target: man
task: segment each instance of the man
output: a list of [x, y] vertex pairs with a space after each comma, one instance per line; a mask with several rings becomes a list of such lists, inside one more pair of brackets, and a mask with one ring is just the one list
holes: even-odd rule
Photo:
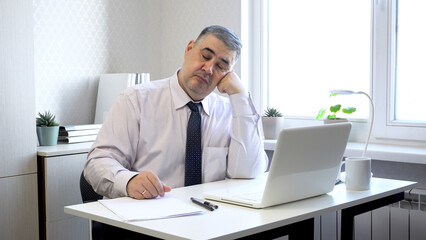
[[[188, 169], [186, 157], [194, 148], [187, 145], [187, 128], [193, 111], [199, 112], [201, 116], [201, 157], [196, 164], [200, 172], [196, 184], [232, 178], [253, 178], [266, 170], [268, 160], [263, 148], [260, 126], [260, 116], [256, 112], [249, 96], [233, 68], [240, 55], [241, 43], [238, 37], [228, 29], [220, 26], [211, 26], [205, 28], [195, 41], [190, 41], [185, 50], [183, 66], [170, 78], [135, 86], [128, 89], [118, 97], [102, 127], [88, 157], [84, 172], [85, 177], [98, 194], [111, 198], [127, 196], [137, 199], [147, 199], [162, 196], [173, 187], [181, 187], [187, 185], [186, 178], [195, 171]], [[212, 92], [216, 87], [222, 93], [229, 94], [229, 100]], [[187, 106], [188, 102], [201, 103], [197, 110], [192, 110]]]

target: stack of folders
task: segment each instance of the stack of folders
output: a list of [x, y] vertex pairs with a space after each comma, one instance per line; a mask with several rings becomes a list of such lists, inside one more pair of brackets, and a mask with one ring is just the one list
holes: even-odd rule
[[58, 141], [64, 143], [73, 143], [88, 142], [96, 140], [97, 135], [102, 125], [103, 124], [88, 124], [86, 125], [78, 125], [60, 126], [59, 131], [59, 136]]

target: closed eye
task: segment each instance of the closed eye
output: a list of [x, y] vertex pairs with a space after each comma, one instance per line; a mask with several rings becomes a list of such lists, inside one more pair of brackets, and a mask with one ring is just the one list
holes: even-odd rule
[[210, 60], [211, 58], [211, 56], [207, 54], [201, 54], [201, 55], [204, 60]]

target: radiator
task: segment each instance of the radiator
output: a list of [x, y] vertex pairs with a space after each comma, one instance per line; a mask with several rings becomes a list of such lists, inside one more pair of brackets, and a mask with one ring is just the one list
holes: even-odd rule
[[[426, 240], [426, 190], [416, 188], [405, 193], [405, 199], [392, 205], [375, 210], [355, 217], [355, 240]], [[322, 240], [340, 240], [340, 224], [337, 220], [339, 217], [339, 213], [335, 213], [336, 219], [331, 220], [331, 225], [335, 223], [336, 227], [330, 230], [337, 235], [327, 234], [330, 229], [321, 229], [322, 233], [315, 237], [315, 239]], [[330, 225], [330, 223], [321, 223], [322, 227]], [[321, 216], [320, 221], [329, 220]]]
[[[426, 189], [421, 189], [417, 188], [405, 193], [405, 199], [401, 201], [379, 209], [359, 215], [355, 217], [355, 226], [354, 228], [356, 240], [426, 240]], [[315, 218], [315, 240], [347, 240], [340, 238], [340, 212], [335, 212], [324, 215]], [[287, 236], [279, 238], [279, 240], [287, 240]]]

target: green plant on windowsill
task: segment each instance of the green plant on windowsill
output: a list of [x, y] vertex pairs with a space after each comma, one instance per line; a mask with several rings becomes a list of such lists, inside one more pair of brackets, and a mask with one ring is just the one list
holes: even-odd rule
[[[343, 114], [350, 114], [354, 113], [357, 109], [354, 107], [349, 106], [351, 107], [342, 108], [342, 106], [341, 104], [337, 104], [332, 106], [331, 106], [328, 108], [324, 108], [320, 109], [315, 119], [318, 120], [319, 120], [324, 117], [324, 116], [328, 109], [329, 112], [326, 118], [326, 120], [340, 120], [345, 119], [347, 118], [342, 118], [337, 116], [337, 115], [341, 110]], [[329, 97], [333, 97], [339, 95], [337, 94], [330, 94]]]
[[282, 113], [280, 112], [275, 108], [270, 108], [268, 107], [264, 112], [262, 119], [263, 130], [265, 139], [277, 139], [278, 135], [282, 128], [284, 128], [284, 118]]
[[277, 109], [273, 108], [269, 108], [269, 106], [265, 111], [263, 116], [266, 117], [283, 117], [282, 113], [280, 113]]
[[[342, 108], [341, 104], [337, 104], [329, 107], [330, 114], [327, 117], [327, 119], [337, 120], [338, 119], [343, 119], [339, 117], [338, 118], [336, 114], [341, 110], [344, 114], [351, 114], [357, 110], [355, 109], [357, 108], [353, 107]], [[316, 117], [316, 120], [318, 120], [322, 118], [327, 111], [327, 108], [322, 108], [318, 113]]]

